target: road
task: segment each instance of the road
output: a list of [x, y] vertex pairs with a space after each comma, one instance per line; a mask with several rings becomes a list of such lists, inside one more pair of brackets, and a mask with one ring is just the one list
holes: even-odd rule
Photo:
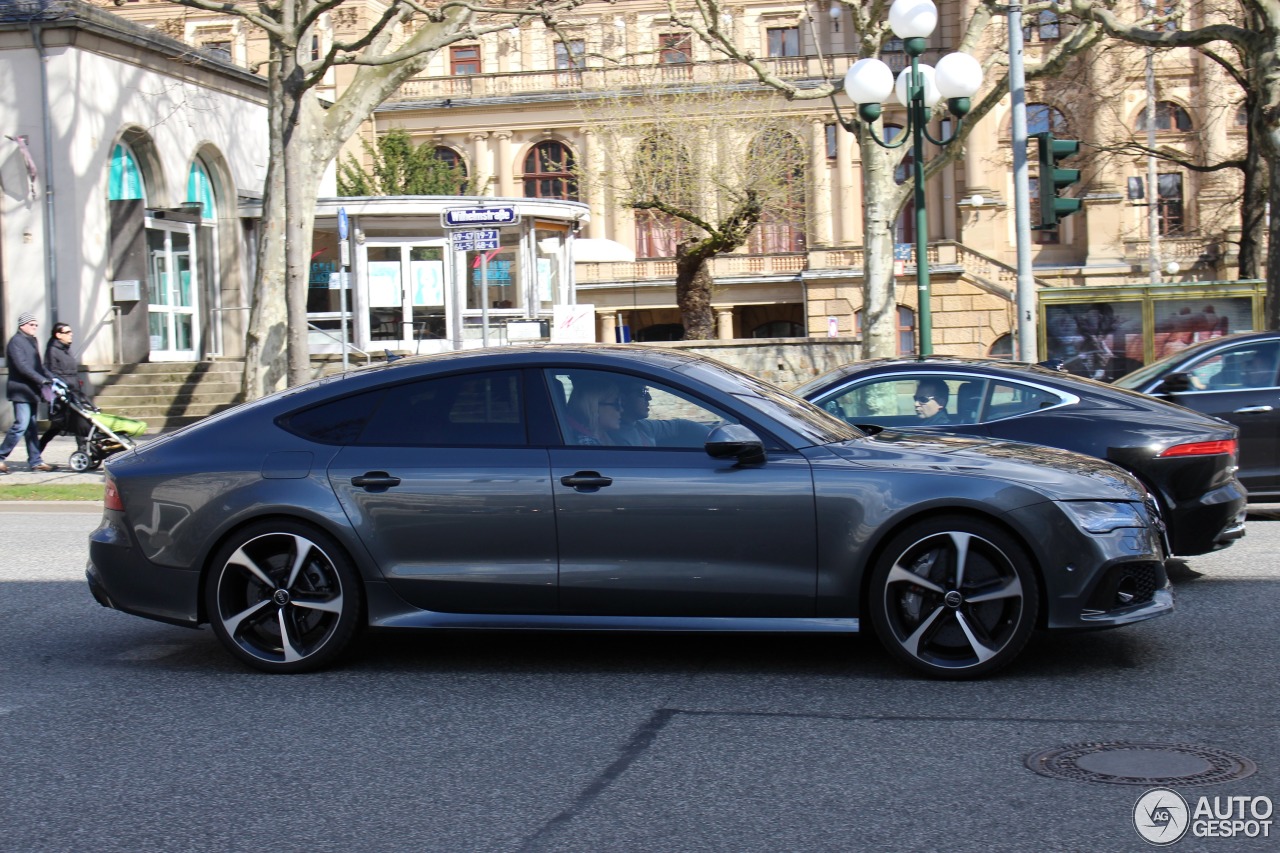
[[[1014, 667], [985, 682], [948, 683], [920, 680], [889, 662], [870, 638], [456, 634], [370, 637], [343, 667], [313, 676], [272, 677], [245, 670], [220, 650], [211, 632], [171, 627], [99, 608], [81, 580], [94, 512], [53, 512], [0, 504], [0, 850], [9, 851], [824, 851], [1132, 851], [1148, 849], [1131, 822], [1142, 787], [1050, 778], [1028, 771], [1027, 757], [1044, 749], [1090, 742], [1185, 744], [1224, 750], [1255, 762], [1256, 774], [1182, 794], [1280, 798], [1280, 712], [1277, 701], [1280, 510], [1255, 514], [1245, 539], [1223, 552], [1190, 560], [1177, 574], [1175, 615], [1118, 631], [1036, 639]], [[1172, 850], [1275, 850], [1276, 840], [1185, 837]]]

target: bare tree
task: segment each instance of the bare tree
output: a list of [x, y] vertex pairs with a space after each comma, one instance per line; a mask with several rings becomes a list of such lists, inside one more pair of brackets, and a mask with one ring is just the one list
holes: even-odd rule
[[[1096, 0], [1064, 0], [1063, 10], [1084, 23], [1100, 25], [1107, 34], [1134, 44], [1160, 49], [1182, 47], [1217, 53], [1224, 45], [1243, 61], [1236, 64], [1222, 61], [1244, 91], [1250, 140], [1256, 145], [1255, 159], [1269, 164], [1267, 197], [1272, 211], [1280, 209], [1280, 169], [1273, 166], [1280, 161], [1280, 5], [1260, 0], [1213, 3], [1198, 8], [1202, 25], [1183, 29], [1185, 5], [1179, 3], [1153, 4], [1146, 15], [1126, 19], [1117, 13], [1113, 4]], [[1280, 328], [1280, 217], [1270, 217], [1266, 271], [1265, 323], [1268, 329]], [[1246, 201], [1257, 194], [1256, 184], [1248, 183], [1245, 192]], [[1132, 7], [1136, 13], [1141, 7], [1136, 4]]]
[[[268, 43], [269, 56], [261, 70], [268, 80], [269, 158], [264, 189], [262, 226], [247, 338], [245, 392], [250, 399], [311, 377], [307, 337], [306, 297], [317, 191], [322, 174], [372, 111], [404, 81], [424, 69], [433, 55], [450, 44], [476, 39], [531, 18], [553, 23], [557, 15], [581, 5], [586, 0], [496, 0], [491, 4], [461, 0], [395, 0], [350, 11], [340, 8], [343, 0], [260, 0], [254, 4], [214, 0], [166, 0], [177, 5], [239, 18], [258, 30]], [[323, 15], [346, 13], [349, 20], [333, 43], [316, 58], [311, 53], [312, 36]], [[331, 103], [323, 104], [315, 93], [328, 71], [343, 65], [357, 69]]]
[[806, 149], [803, 125], [776, 92], [729, 86], [726, 80], [700, 78], [697, 85], [663, 86], [639, 68], [634, 87], [583, 103], [586, 124], [599, 138], [602, 154], [609, 162], [602, 167], [580, 166], [580, 180], [597, 194], [635, 212], [642, 253], [676, 258], [676, 293], [687, 340], [702, 340], [714, 338], [712, 258], [736, 250], [754, 239], [760, 252], [803, 250], [806, 228]]
[[[875, 142], [869, 125], [858, 125], [857, 142], [863, 169], [864, 234], [863, 357], [890, 356], [897, 354], [896, 302], [893, 284], [893, 224], [912, 196], [913, 181], [899, 183], [895, 176], [910, 146], [887, 151]], [[926, 179], [962, 154], [962, 142], [974, 125], [1008, 94], [1006, 5], [989, 0], [982, 0], [975, 7], [958, 41], [949, 47], [975, 56], [982, 62], [986, 75], [984, 90], [958, 132], [956, 143], [943, 149], [925, 166]], [[795, 101], [825, 100], [843, 87], [841, 81], [826, 81], [814, 86], [778, 76], [772, 65], [742, 48], [724, 22], [731, 20], [731, 5], [721, 0], [667, 0], [673, 21], [691, 30], [718, 55], [750, 66], [761, 82]], [[892, 35], [887, 18], [888, 4], [880, 0], [832, 0], [840, 4], [852, 23], [854, 51], [858, 57], [878, 57]], [[1099, 25], [1082, 23], [1041, 53], [1040, 62], [1025, 69], [1028, 81], [1056, 74], [1075, 56], [1097, 43], [1102, 33]], [[1023, 14], [1028, 18], [1055, 7], [1049, 2], [1026, 3]]]

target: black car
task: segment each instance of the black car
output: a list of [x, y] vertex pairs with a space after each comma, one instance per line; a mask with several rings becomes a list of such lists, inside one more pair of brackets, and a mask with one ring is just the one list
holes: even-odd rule
[[1033, 629], [1105, 629], [1172, 611], [1157, 515], [1140, 483], [1116, 465], [1062, 451], [997, 441], [905, 433], [868, 435], [791, 394], [709, 359], [645, 347], [543, 347], [502, 348], [414, 358], [321, 380], [243, 405], [109, 459], [103, 521], [90, 537], [89, 586], [100, 604], [189, 628], [208, 622], [227, 649], [245, 663], [270, 672], [299, 672], [331, 663], [363, 628], [437, 628], [854, 632], [869, 624], [893, 655], [929, 674], [960, 679], [989, 672], [1015, 658]]
[[1239, 428], [1239, 478], [1247, 490], [1250, 500], [1278, 500], [1280, 494], [1280, 331], [1223, 336], [1193, 344], [1118, 379], [1115, 386], [1153, 395], [1193, 410], [1231, 422]]
[[[1108, 460], [1132, 472], [1155, 496], [1166, 524], [1171, 553], [1188, 557], [1223, 547], [1244, 534], [1245, 491], [1236, 476], [1237, 432], [1231, 425], [1141, 394], [1043, 367], [1001, 360], [936, 356], [922, 359], [874, 359], [843, 366], [800, 386], [793, 392], [851, 423], [868, 426], [919, 429], [963, 435], [1008, 439], [1057, 447]], [[917, 403], [921, 388], [944, 399]]]

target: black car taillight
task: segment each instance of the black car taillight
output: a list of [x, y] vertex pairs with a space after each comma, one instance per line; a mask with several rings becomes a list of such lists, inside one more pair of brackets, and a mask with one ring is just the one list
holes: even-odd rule
[[110, 477], [105, 477], [104, 500], [104, 509], [122, 511], [125, 509], [123, 502], [114, 482]]
[[1159, 458], [1195, 456], [1203, 456], [1225, 454], [1236, 454], [1238, 449], [1237, 440], [1222, 440], [1194, 442], [1171, 446], [1159, 454]]

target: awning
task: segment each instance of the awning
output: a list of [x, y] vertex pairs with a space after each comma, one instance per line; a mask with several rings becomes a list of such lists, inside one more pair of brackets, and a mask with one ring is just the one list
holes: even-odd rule
[[583, 263], [596, 262], [634, 262], [636, 258], [633, 250], [613, 240], [597, 238], [575, 238], [572, 243], [573, 262]]

